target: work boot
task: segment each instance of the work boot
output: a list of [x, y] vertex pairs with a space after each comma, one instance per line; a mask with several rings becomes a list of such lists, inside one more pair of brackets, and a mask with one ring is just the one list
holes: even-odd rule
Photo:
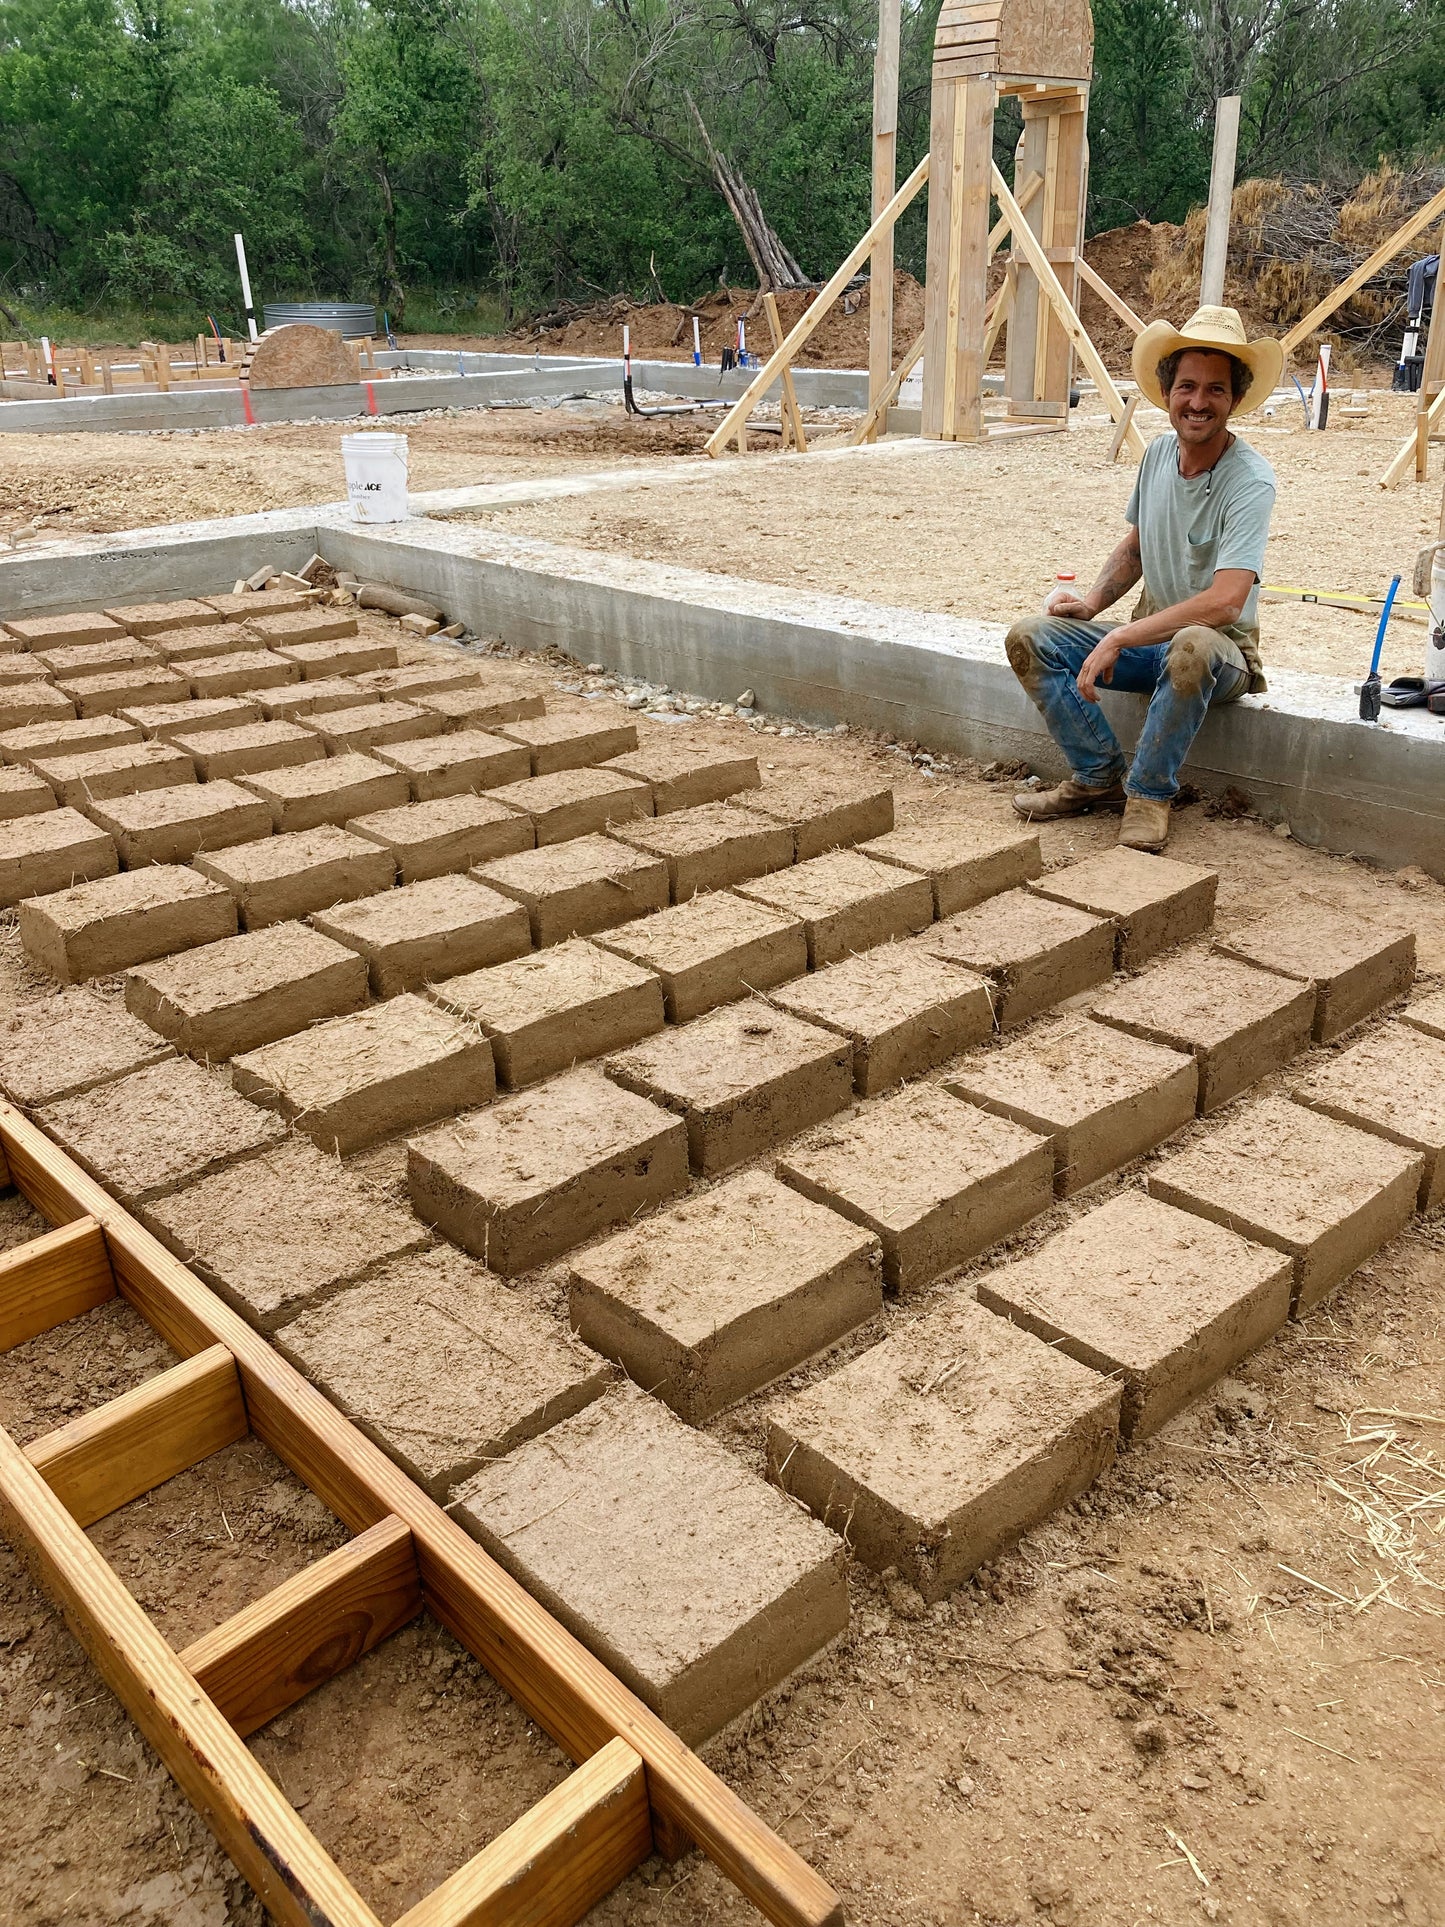
[[1157, 853], [1165, 846], [1169, 834], [1171, 805], [1169, 801], [1128, 796], [1118, 839], [1119, 846], [1144, 852]]
[[1013, 808], [1024, 820], [1045, 820], [1075, 816], [1102, 807], [1118, 807], [1126, 803], [1125, 791], [1120, 780], [1102, 789], [1088, 788], [1070, 776], [1050, 790], [1024, 790], [1013, 797]]

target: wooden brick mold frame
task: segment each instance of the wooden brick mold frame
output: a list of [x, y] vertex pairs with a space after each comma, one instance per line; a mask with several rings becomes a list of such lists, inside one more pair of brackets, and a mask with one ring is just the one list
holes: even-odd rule
[[[673, 1859], [695, 1842], [777, 1927], [842, 1927], [842, 1907], [833, 1890], [379, 1450], [17, 1110], [0, 1102], [0, 1184], [12, 1182], [57, 1229], [0, 1256], [0, 1351], [8, 1349], [122, 1294], [182, 1358], [180, 1364], [22, 1449], [0, 1428], [0, 1525], [31, 1565], [101, 1674], [281, 1927], [384, 1927], [251, 1754], [243, 1738], [428, 1608], [578, 1765], [571, 1776], [402, 1917], [395, 1927], [570, 1927], [654, 1850]], [[177, 1654], [84, 1533], [84, 1527], [249, 1432], [262, 1439], [357, 1536]]]

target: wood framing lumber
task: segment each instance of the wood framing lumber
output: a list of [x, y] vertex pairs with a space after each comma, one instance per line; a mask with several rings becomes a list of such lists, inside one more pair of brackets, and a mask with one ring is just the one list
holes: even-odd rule
[[642, 1759], [622, 1740], [612, 1740], [441, 1885], [401, 1917], [395, 1927], [488, 1927], [505, 1922], [527, 1927], [571, 1927], [651, 1853], [653, 1845], [645, 1774]]
[[[586, 1760], [614, 1738], [624, 1739], [643, 1759], [653, 1814], [685, 1831], [775, 1927], [843, 1927], [841, 1903], [829, 1884], [757, 1816], [663, 1723], [315, 1389], [19, 1111], [0, 1102], [0, 1144], [17, 1186], [52, 1223], [92, 1216], [104, 1230], [118, 1289], [182, 1356], [223, 1344], [236, 1360], [252, 1429], [351, 1530], [359, 1532], [394, 1514], [411, 1528], [426, 1604], [518, 1703], [575, 1760]], [[217, 1832], [247, 1877], [256, 1857], [241, 1858], [228, 1834]], [[374, 1917], [337, 1911], [332, 1926]], [[168, 1754], [138, 1715], [138, 1722], [181, 1780]], [[277, 1917], [307, 1927], [315, 1924], [293, 1910]], [[181, 1783], [199, 1805], [192, 1782]]]
[[1137, 314], [1089, 264], [1083, 254], [1079, 253], [1076, 260], [1076, 265], [1079, 276], [1130, 328], [1137, 335], [1142, 331], [1145, 324]]
[[1119, 418], [1111, 444], [1110, 457], [1111, 464], [1116, 462], [1130, 430], [1141, 399], [1138, 390], [1128, 398], [1123, 415]]
[[988, 368], [1001, 333], [1011, 316], [1017, 291], [1017, 272], [1015, 264], [1010, 261], [1005, 271], [1005, 278], [990, 306], [989, 318], [983, 342], [982, 361], [984, 369]]
[[238, 1733], [245, 1737], [346, 1668], [422, 1611], [423, 1602], [410, 1529], [399, 1519], [388, 1517], [266, 1594], [181, 1652], [181, 1662]]
[[33, 1442], [25, 1454], [78, 1524], [86, 1527], [248, 1433], [248, 1422], [233, 1358], [224, 1346], [216, 1345]]
[[[781, 379], [782, 393], [780, 413], [785, 432], [783, 438], [785, 447], [790, 433], [794, 447], [801, 453], [807, 453], [807, 442], [791, 371], [785, 368]], [[782, 345], [782, 333], [775, 294], [768, 289], [763, 295], [763, 305], [774, 349]]]
[[[871, 213], [876, 216], [885, 208], [896, 187], [896, 166], [901, 0], [879, 0], [878, 25], [874, 67]], [[887, 385], [891, 369], [894, 316], [893, 280], [894, 260], [893, 231], [880, 236], [870, 264], [869, 299], [869, 410]]]
[[859, 427], [850, 435], [847, 446], [857, 446], [874, 438], [877, 426], [895, 402], [903, 384], [923, 354], [925, 335], [921, 332], [906, 352], [876, 401], [872, 402]]
[[1357, 268], [1282, 337], [1281, 345], [1287, 359], [1296, 347], [1382, 267], [1390, 261], [1435, 219], [1445, 213], [1445, 188], [1441, 188]]
[[380, 1921], [341, 1873], [184, 1666], [8, 1433], [0, 1428], [0, 1523], [11, 1543], [26, 1554], [43, 1589], [60, 1605], [68, 1624], [100, 1673], [280, 1927], [381, 1927]]
[[717, 456], [746, 421], [757, 404], [817, 328], [862, 261], [868, 257], [880, 232], [890, 231], [899, 216], [913, 200], [928, 178], [929, 158], [926, 154], [822, 289], [744, 393], [732, 407], [704, 446], [710, 455]]
[[[1045, 295], [1052, 303], [1081, 360], [1103, 397], [1115, 422], [1119, 422], [1125, 411], [1125, 402], [1072, 305], [1065, 294], [1043, 248], [1030, 230], [996, 164], [992, 168], [993, 190], [1003, 212], [1010, 217], [1016, 242], [1031, 266]], [[1137, 426], [1131, 422], [1126, 432], [1125, 444], [1137, 458], [1142, 458], [1145, 444]]]
[[1199, 301], [1201, 306], [1222, 304], [1224, 295], [1241, 102], [1239, 95], [1225, 95], [1217, 99]]
[[[1384, 488], [1393, 488], [1400, 482], [1406, 472], [1417, 460], [1417, 443], [1420, 425], [1418, 417], [1405, 440], [1379, 479], [1379, 485]], [[1427, 445], [1445, 411], [1445, 388], [1431, 404], [1424, 417]]]
[[95, 1222], [84, 1218], [0, 1255], [0, 1352], [4, 1352], [113, 1298], [116, 1289], [103, 1235]]

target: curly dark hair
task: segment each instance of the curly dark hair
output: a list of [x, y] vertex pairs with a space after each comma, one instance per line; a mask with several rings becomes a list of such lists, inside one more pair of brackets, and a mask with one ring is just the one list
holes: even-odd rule
[[[1192, 351], [1222, 355], [1229, 363], [1233, 399], [1236, 404], [1243, 399], [1253, 380], [1252, 371], [1241, 360], [1224, 350], [1206, 346]], [[1172, 390], [1182, 358], [1191, 349], [1179, 349], [1160, 360], [1155, 370], [1161, 391], [1167, 398]]]

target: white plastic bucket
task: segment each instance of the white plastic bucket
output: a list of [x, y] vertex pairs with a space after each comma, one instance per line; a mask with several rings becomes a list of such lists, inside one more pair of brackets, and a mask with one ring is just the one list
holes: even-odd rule
[[400, 522], [408, 516], [408, 444], [405, 435], [370, 430], [341, 436], [348, 496], [357, 520], [370, 523]]

